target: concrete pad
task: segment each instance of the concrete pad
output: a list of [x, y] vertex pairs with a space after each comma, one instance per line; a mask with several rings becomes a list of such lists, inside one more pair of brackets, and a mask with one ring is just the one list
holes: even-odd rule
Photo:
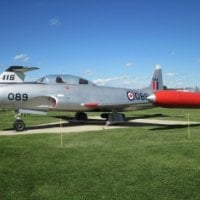
[[[136, 119], [130, 120], [124, 123], [119, 123], [118, 125], [114, 125], [106, 126], [105, 120], [102, 120], [102, 119], [98, 117], [94, 117], [94, 118], [89, 120], [86, 122], [82, 122], [73, 120], [68, 122], [64, 121], [53, 123], [40, 125], [32, 127], [28, 127], [25, 131], [21, 132], [17, 132], [13, 130], [0, 131], [0, 136], [24, 135], [31, 134], [52, 133], [72, 133], [77, 132], [96, 131], [108, 129], [115, 129], [120, 128], [133, 127], [139, 125], [161, 125], [165, 126], [176, 125], [188, 125], [187, 121], [164, 120], [156, 119]], [[200, 125], [200, 122], [191, 122], [188, 124], [192, 125], [197, 124], [195, 125]]]

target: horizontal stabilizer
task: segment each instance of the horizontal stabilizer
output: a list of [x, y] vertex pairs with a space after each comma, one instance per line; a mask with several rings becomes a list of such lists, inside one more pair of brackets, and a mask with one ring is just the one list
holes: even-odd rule
[[16, 83], [23, 82], [25, 78], [25, 74], [26, 72], [39, 69], [40, 68], [34, 67], [18, 66], [10, 66], [8, 69], [1, 74], [0, 75], [0, 83]]
[[20, 66], [11, 66], [5, 71], [10, 72], [19, 72], [24, 73], [28, 71], [31, 71], [39, 69], [40, 68], [34, 67]]

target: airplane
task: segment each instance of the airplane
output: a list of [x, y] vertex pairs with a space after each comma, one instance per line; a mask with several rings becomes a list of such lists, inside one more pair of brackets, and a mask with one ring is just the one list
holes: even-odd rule
[[[107, 118], [107, 125], [125, 121], [124, 114], [118, 112], [129, 111], [140, 109], [145, 109], [155, 107], [147, 98], [149, 96], [159, 90], [163, 90], [162, 71], [158, 64], [155, 69], [149, 86], [143, 89], [131, 89], [99, 86], [86, 79], [77, 76], [69, 75], [53, 75], [45, 76], [34, 82], [24, 82], [22, 78], [20, 79], [19, 73], [23, 74], [27, 70], [33, 70], [37, 68], [11, 67], [8, 74], [1, 75], [0, 88], [0, 108], [5, 109], [12, 109], [16, 111], [15, 120], [13, 126], [16, 131], [22, 131], [26, 129], [25, 123], [21, 118], [21, 114], [45, 114], [49, 111], [72, 111], [76, 112], [75, 119], [80, 120], [87, 120], [87, 115], [85, 112], [93, 111], [108, 112], [101, 115], [102, 117]], [[12, 77], [15, 76], [15, 79]]]
[[146, 98], [155, 105], [157, 106], [169, 108], [200, 108], [200, 92], [191, 91], [177, 90], [162, 90], [158, 91]]

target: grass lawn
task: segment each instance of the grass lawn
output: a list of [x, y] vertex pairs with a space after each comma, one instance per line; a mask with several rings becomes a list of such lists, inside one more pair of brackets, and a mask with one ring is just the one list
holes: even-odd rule
[[[111, 199], [155, 199], [159, 200], [192, 199], [190, 200], [200, 199], [200, 135], [200, 126], [191, 126], [191, 140], [187, 139], [187, 127], [180, 127], [136, 126], [136, 127], [80, 133], [67, 133], [63, 135], [63, 148], [60, 147], [60, 134], [46, 134], [18, 136], [0, 136], [0, 200], [56, 200]], [[181, 116], [180, 111], [153, 110], [148, 111], [135, 114], [139, 116], [149, 117], [145, 114], [153, 115], [159, 111], [169, 119], [175, 116]], [[196, 121], [199, 113], [195, 110], [190, 112]]]

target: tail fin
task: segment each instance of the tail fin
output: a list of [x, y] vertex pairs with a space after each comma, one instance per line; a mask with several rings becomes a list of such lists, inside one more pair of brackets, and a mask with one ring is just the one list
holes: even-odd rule
[[0, 83], [13, 83], [24, 82], [25, 76], [25, 72], [38, 69], [37, 67], [32, 67], [16, 66], [10, 66], [6, 71], [1, 74], [0, 75]]
[[162, 70], [160, 66], [161, 65], [156, 65], [155, 70], [154, 70], [151, 82], [151, 87], [150, 85], [152, 93], [157, 92], [155, 91], [161, 90], [163, 89], [163, 85], [162, 74]]

